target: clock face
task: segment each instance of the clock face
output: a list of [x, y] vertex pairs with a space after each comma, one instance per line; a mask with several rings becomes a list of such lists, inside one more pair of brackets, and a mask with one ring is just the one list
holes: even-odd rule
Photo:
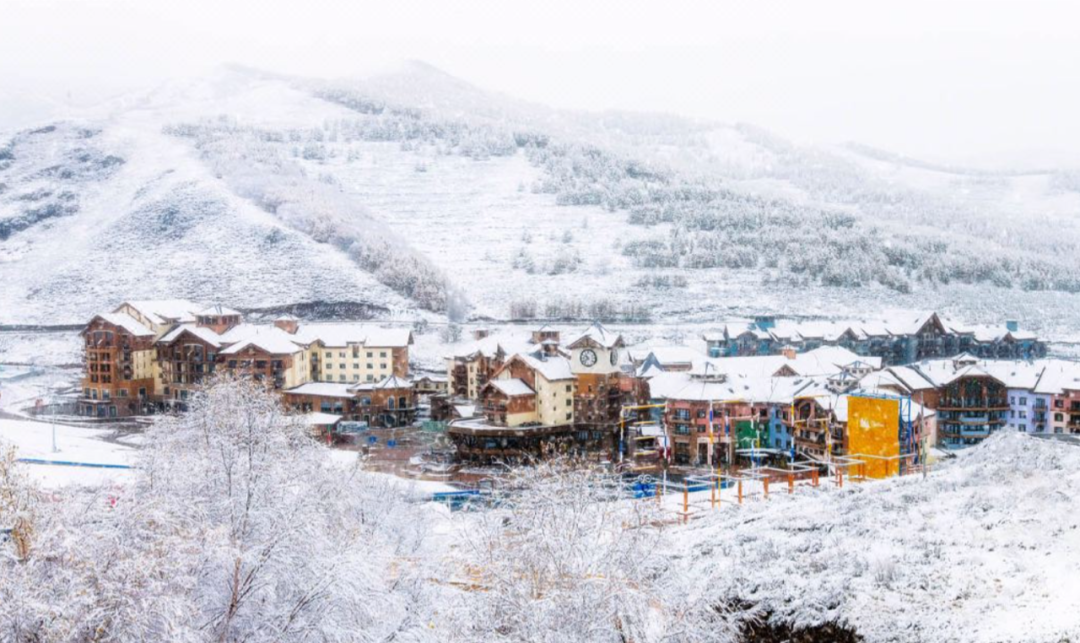
[[581, 352], [580, 357], [580, 361], [583, 366], [590, 367], [594, 366], [597, 362], [597, 355], [592, 349], [586, 349]]
[[616, 366], [618, 363], [618, 353], [615, 349], [610, 352], [610, 362], [612, 366]]

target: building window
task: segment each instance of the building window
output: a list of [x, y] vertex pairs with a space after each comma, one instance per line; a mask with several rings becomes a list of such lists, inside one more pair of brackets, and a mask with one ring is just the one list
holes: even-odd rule
[[327, 369], [331, 369], [333, 368], [333, 364], [329, 362], [326, 363], [326, 367]]
[[347, 369], [346, 368], [346, 364], [342, 363], [340, 365], [339, 363], [339, 368], [343, 370]]
[[359, 370], [360, 366], [359, 363], [353, 363], [352, 367], [353, 365], [354, 370]]
[[387, 355], [385, 351], [379, 353], [381, 358], [385, 358]]
[[373, 370], [373, 368], [374, 368], [372, 363], [368, 363], [367, 365], [367, 369], [369, 370]]
[[387, 364], [383, 363], [381, 364], [380, 365], [380, 369], [386, 370], [387, 368]]
[[1027, 405], [1027, 398], [1025, 397], [1021, 397], [1020, 400], [1020, 405], [1025, 406]]

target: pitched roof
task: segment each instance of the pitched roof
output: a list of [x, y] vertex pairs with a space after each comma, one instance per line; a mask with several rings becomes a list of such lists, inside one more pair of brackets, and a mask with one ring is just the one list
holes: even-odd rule
[[761, 377], [771, 376], [789, 369], [795, 374], [805, 376], [822, 376], [835, 374], [861, 363], [867, 367], [876, 369], [881, 367], [881, 358], [860, 356], [845, 348], [838, 346], [823, 346], [816, 349], [797, 354], [793, 360], [783, 355], [746, 356], [718, 358], [702, 358], [694, 363], [690, 373], [699, 376], [718, 375], [737, 375]]
[[195, 324], [186, 323], [177, 326], [160, 338], [157, 343], [170, 344], [182, 335], [186, 333], [192, 335], [201, 340], [215, 347], [220, 347], [223, 343], [223, 337], [213, 330], [204, 326], [199, 326]]
[[220, 304], [215, 304], [201, 309], [195, 312], [196, 315], [201, 316], [233, 316], [242, 314], [238, 311], [224, 306]]
[[792, 402], [796, 396], [815, 383], [812, 379], [799, 377], [737, 376], [722, 382], [698, 379], [685, 372], [669, 372], [659, 374], [652, 378], [649, 383], [651, 397], [658, 399], [690, 401], [765, 403], [787, 404]]
[[391, 375], [377, 382], [363, 382], [349, 385], [351, 390], [356, 391], [366, 391], [388, 389], [393, 389], [412, 388], [414, 383], [410, 380]]
[[568, 347], [572, 349], [579, 346], [590, 345], [597, 345], [604, 348], [612, 348], [625, 346], [621, 335], [608, 330], [597, 321], [587, 329], [577, 339], [570, 343]]
[[99, 318], [113, 325], [123, 329], [135, 336], [153, 336], [154, 332], [129, 315], [124, 313], [103, 313], [95, 316], [95, 320]]
[[195, 322], [194, 312], [203, 307], [186, 300], [139, 300], [123, 302], [117, 309], [118, 310], [125, 305], [129, 306], [155, 324], [164, 324], [172, 322]]
[[535, 391], [520, 379], [494, 379], [489, 381], [488, 385], [497, 389], [506, 395], [511, 397], [535, 395]]
[[222, 342], [231, 344], [220, 353], [224, 355], [235, 354], [249, 346], [254, 346], [272, 354], [285, 355], [290, 355], [302, 350], [302, 343], [297, 341], [292, 335], [274, 326], [241, 324], [222, 334]]
[[329, 347], [342, 347], [355, 344], [376, 348], [392, 348], [405, 347], [413, 343], [412, 331], [407, 328], [385, 328], [367, 324], [345, 323], [320, 323], [316, 324], [302, 324], [295, 334], [296, 340], [308, 344], [318, 341]]
[[551, 356], [544, 358], [540, 358], [525, 354], [518, 353], [514, 357], [522, 361], [534, 370], [538, 372], [548, 381], [557, 381], [573, 379], [575, 378], [571, 370], [570, 361], [564, 357], [560, 356]]

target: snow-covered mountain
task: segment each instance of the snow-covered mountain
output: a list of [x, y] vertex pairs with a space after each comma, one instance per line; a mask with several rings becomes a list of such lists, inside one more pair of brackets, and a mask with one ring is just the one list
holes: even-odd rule
[[665, 115], [558, 111], [482, 90], [421, 63], [410, 63], [396, 71], [359, 79], [311, 80], [231, 67], [203, 79], [175, 82], [0, 139], [0, 323], [71, 323], [128, 298], [183, 297], [254, 308], [310, 302], [353, 302], [379, 316], [689, 318], [789, 310], [795, 297], [805, 312], [863, 313], [872, 306], [964, 308], [964, 314], [1030, 317], [1050, 301], [1050, 318], [1067, 317], [1076, 304], [1071, 293], [1080, 290], [1080, 177], [1072, 172], [990, 173], [934, 166], [856, 145], [825, 148], [796, 145], [749, 126], [697, 121]]

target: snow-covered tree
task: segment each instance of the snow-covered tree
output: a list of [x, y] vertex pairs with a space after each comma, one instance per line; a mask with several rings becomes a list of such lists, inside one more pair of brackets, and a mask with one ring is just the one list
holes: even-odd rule
[[107, 490], [93, 488], [65, 495], [41, 527], [25, 562], [0, 561], [0, 622], [5, 640], [109, 641], [156, 640], [185, 641], [360, 641], [426, 637], [423, 560], [424, 520], [396, 488], [354, 468], [336, 466], [304, 426], [282, 412], [277, 397], [254, 382], [222, 379], [193, 400], [189, 414], [159, 422], [150, 432], [133, 481], [120, 490], [114, 507]]
[[657, 641], [655, 624], [663, 619], [663, 597], [658, 590], [667, 562], [663, 552], [664, 533], [655, 503], [628, 500], [618, 478], [596, 467], [560, 459], [510, 472], [496, 497], [496, 508], [463, 517], [459, 525], [461, 543], [460, 573], [472, 578], [477, 590], [466, 593], [454, 610], [452, 629], [458, 639], [479, 641]]

